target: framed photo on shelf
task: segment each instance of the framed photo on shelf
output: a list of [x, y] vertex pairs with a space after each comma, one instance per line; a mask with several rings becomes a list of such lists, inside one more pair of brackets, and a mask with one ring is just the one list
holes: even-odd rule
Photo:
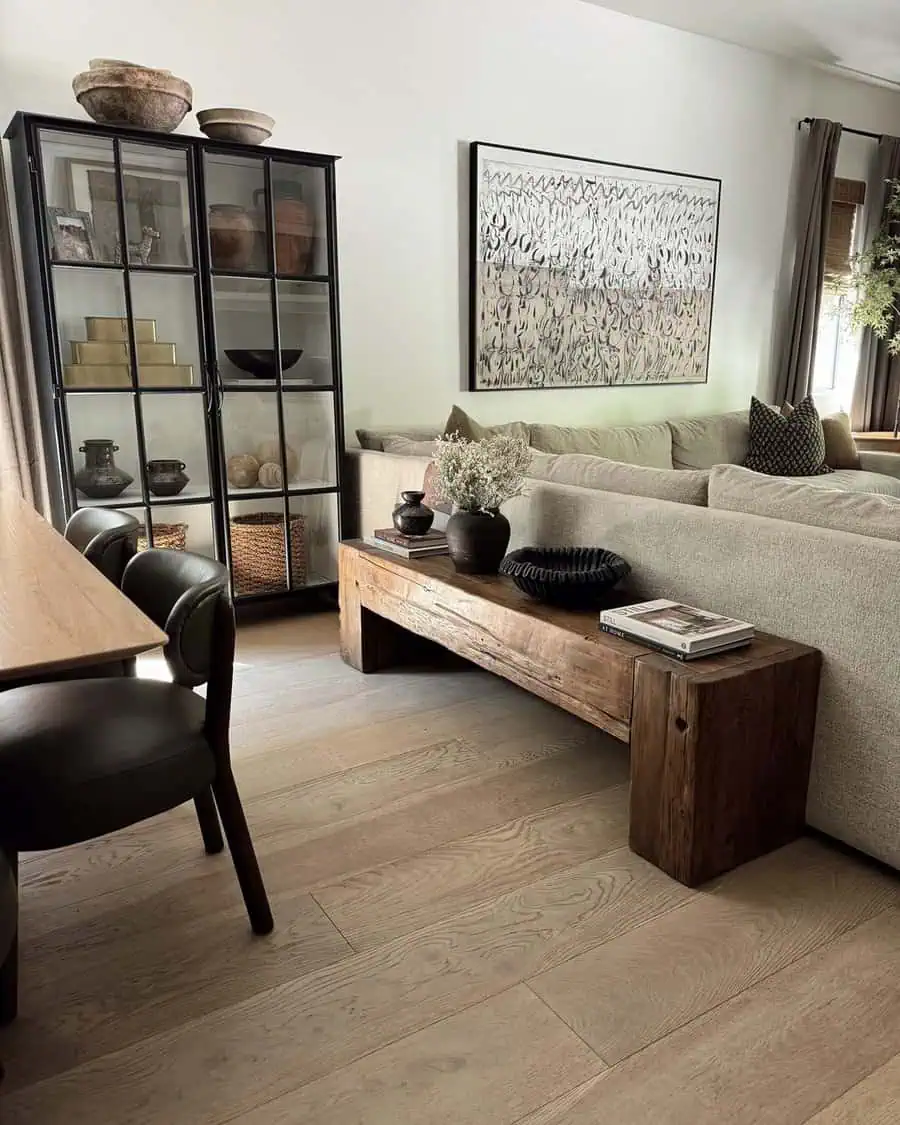
[[[130, 260], [137, 261], [137, 246], [146, 227], [159, 233], [159, 237], [153, 240], [149, 261], [153, 265], [185, 266], [191, 265], [190, 236], [191, 224], [187, 174], [176, 166], [171, 169], [129, 164], [123, 166], [124, 201]], [[72, 207], [92, 214], [97, 246], [105, 261], [122, 260], [118, 251], [119, 234], [116, 204], [117, 190], [114, 168], [111, 161], [70, 159], [66, 161], [69, 199]]]
[[97, 251], [92, 220], [89, 212], [55, 207], [47, 207], [47, 216], [53, 259], [59, 262], [91, 262], [97, 260]]

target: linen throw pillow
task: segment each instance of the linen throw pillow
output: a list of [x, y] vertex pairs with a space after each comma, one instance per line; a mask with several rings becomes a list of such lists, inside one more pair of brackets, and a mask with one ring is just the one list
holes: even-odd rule
[[757, 472], [777, 476], [815, 476], [832, 472], [831, 468], [825, 463], [825, 438], [821, 420], [812, 397], [807, 397], [796, 406], [789, 417], [784, 417], [780, 411], [762, 402], [753, 395], [750, 408], [748, 452], [743, 466]]
[[473, 442], [478, 442], [494, 436], [501, 435], [520, 438], [530, 445], [530, 428], [528, 424], [521, 422], [513, 422], [489, 426], [484, 426], [478, 423], [458, 406], [454, 405], [444, 427], [443, 435], [448, 438], [455, 432], [468, 441]]

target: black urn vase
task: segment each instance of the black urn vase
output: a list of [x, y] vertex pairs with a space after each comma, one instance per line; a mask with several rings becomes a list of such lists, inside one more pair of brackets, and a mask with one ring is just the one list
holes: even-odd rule
[[395, 529], [403, 534], [411, 536], [424, 535], [430, 530], [434, 517], [433, 511], [422, 503], [425, 493], [421, 491], [408, 490], [401, 493], [402, 503], [393, 510], [392, 518]]
[[511, 531], [509, 522], [499, 509], [488, 511], [457, 511], [449, 519], [446, 530], [449, 555], [457, 572], [472, 574], [496, 574], [508, 547]]

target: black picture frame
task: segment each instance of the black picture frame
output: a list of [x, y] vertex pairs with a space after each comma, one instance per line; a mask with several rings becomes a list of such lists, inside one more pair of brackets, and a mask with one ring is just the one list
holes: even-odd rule
[[[707, 384], [709, 375], [709, 351], [712, 332], [721, 209], [722, 181], [719, 177], [691, 174], [528, 148], [473, 141], [469, 146], [468, 334], [467, 380], [469, 392], [480, 392], [548, 389], [557, 390], [626, 386], [630, 388], [689, 386]], [[480, 316], [479, 269], [481, 246], [481, 206], [482, 162], [488, 152], [521, 156], [546, 162], [558, 161], [564, 164], [606, 168], [634, 175], [650, 186], [653, 182], [645, 177], [664, 177], [664, 182], [658, 186], [697, 185], [707, 189], [714, 197], [714, 219], [710, 222], [711, 252], [709, 265], [708, 310], [705, 320], [702, 377], [683, 379], [642, 379], [607, 381], [550, 381], [539, 379], [520, 385], [484, 385], [484, 380], [479, 378], [481, 333]]]

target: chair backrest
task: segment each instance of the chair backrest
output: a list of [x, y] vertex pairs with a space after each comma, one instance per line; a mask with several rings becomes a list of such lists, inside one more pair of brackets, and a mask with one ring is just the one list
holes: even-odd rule
[[65, 538], [111, 581], [119, 587], [126, 565], [137, 551], [137, 540], [140, 524], [134, 516], [117, 510], [99, 507], [86, 507], [75, 512], [69, 520], [65, 529]]
[[205, 731], [215, 754], [225, 762], [229, 756], [229, 733], [235, 641], [235, 621], [226, 566], [195, 553], [165, 549], [148, 549], [136, 555], [127, 565], [122, 582], [122, 592], [169, 636], [163, 653], [176, 683], [191, 689], [207, 682], [205, 721]]
[[213, 680], [217, 672], [226, 669], [229, 682], [232, 674], [234, 647], [234, 615], [230, 597], [227, 568], [216, 561], [194, 553], [167, 549], [148, 549], [136, 555], [126, 567], [122, 583], [122, 592], [169, 636], [164, 652], [175, 683], [192, 688]]

